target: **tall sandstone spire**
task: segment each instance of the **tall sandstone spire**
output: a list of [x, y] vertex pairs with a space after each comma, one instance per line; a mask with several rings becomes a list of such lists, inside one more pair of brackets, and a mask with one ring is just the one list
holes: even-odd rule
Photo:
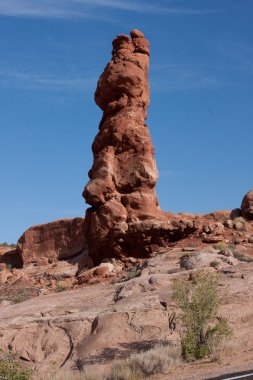
[[[148, 128], [145, 122], [150, 99], [148, 74], [149, 66], [149, 42], [139, 30], [133, 30], [130, 37], [126, 35], [118, 35], [112, 43], [113, 47], [112, 58], [105, 68], [103, 73], [99, 78], [95, 95], [95, 102], [103, 110], [103, 116], [99, 126], [99, 132], [95, 138], [92, 147], [94, 158], [93, 166], [89, 172], [90, 180], [84, 190], [83, 195], [87, 203], [93, 206], [87, 210], [86, 217], [88, 232], [87, 236], [90, 254], [96, 262], [105, 257], [129, 255], [134, 256], [146, 256], [153, 246], [161, 245], [161, 223], [157, 226], [157, 221], [163, 222], [166, 232], [168, 228], [168, 215], [160, 210], [155, 189], [158, 177], [157, 169], [154, 157], [154, 150]], [[155, 229], [160, 230], [158, 234], [154, 233]], [[154, 239], [154, 235], [160, 236]]]

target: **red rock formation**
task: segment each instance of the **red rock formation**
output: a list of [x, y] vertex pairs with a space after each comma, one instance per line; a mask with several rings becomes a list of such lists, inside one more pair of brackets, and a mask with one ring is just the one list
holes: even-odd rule
[[94, 160], [93, 166], [89, 173], [90, 180], [83, 193], [86, 202], [92, 206], [87, 212], [88, 234], [88, 240], [91, 256], [98, 261], [107, 256], [118, 255], [144, 256], [156, 247], [164, 244], [163, 239], [167, 240], [171, 230], [175, 236], [178, 230], [182, 236], [182, 231], [194, 228], [192, 224], [171, 225], [168, 221], [168, 215], [160, 210], [155, 190], [158, 174], [154, 157], [154, 150], [148, 128], [145, 122], [150, 98], [149, 91], [148, 71], [149, 67], [149, 43], [141, 32], [137, 30], [133, 30], [130, 37], [126, 35], [117, 36], [113, 43], [112, 58], [99, 79], [95, 95], [96, 104], [103, 110], [103, 116], [99, 127], [99, 131], [92, 145]]
[[148, 68], [149, 64], [149, 44], [141, 32], [131, 31], [132, 39], [125, 35], [118, 36], [113, 42], [113, 56], [99, 80], [95, 96], [95, 101], [104, 112], [102, 120], [99, 127], [100, 131], [96, 137], [92, 147], [94, 156], [94, 163], [89, 175], [91, 180], [87, 185], [84, 192], [86, 202], [97, 208], [107, 204], [107, 211], [112, 210], [121, 216], [122, 222], [129, 217], [134, 217], [136, 213], [152, 215], [158, 211], [158, 204], [154, 188], [157, 181], [158, 175], [154, 157], [154, 150], [148, 129], [144, 122], [147, 116], [146, 112], [149, 102]]
[[36, 263], [40, 265], [44, 265], [48, 263], [63, 259], [69, 259], [81, 253], [85, 248], [85, 226], [84, 219], [80, 218], [75, 218], [73, 219], [64, 219], [45, 224], [36, 225], [31, 227], [25, 231], [18, 241], [17, 250], [22, 258], [24, 266], [31, 263]]
[[253, 220], [253, 189], [251, 189], [244, 197], [241, 206], [241, 212], [243, 217], [250, 220]]

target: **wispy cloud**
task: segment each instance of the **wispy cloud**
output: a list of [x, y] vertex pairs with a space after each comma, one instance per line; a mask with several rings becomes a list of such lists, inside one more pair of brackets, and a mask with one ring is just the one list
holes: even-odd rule
[[[29, 90], [63, 91], [80, 93], [95, 88], [98, 76], [98, 74], [89, 69], [82, 71], [78, 65], [74, 68], [66, 66], [60, 70], [54, 67], [39, 67], [35, 68], [29, 63], [23, 62], [23, 66], [11, 66], [8, 62], [0, 61], [0, 83], [1, 87]], [[204, 72], [197, 68], [193, 68], [188, 64], [158, 64], [151, 67], [150, 79], [152, 91], [172, 92], [215, 87], [221, 84], [215, 77], [212, 77], [210, 73]]]
[[159, 64], [151, 66], [151, 72], [150, 76], [151, 88], [156, 91], [172, 92], [189, 90], [194, 89], [214, 88], [221, 85], [221, 81], [210, 72], [204, 70], [196, 67], [191, 66], [190, 64], [178, 63], [169, 63], [167, 64]]
[[112, 0], [42, 0], [0, 0], [0, 15], [20, 17], [47, 18], [63, 18], [67, 19], [72, 18], [98, 18], [103, 19], [106, 21], [112, 21], [112, 19], [106, 19], [105, 15], [100, 17], [97, 12], [98, 8], [102, 8], [110, 10], [118, 10], [141, 13], [164, 14], [193, 15], [216, 12], [215, 10], [205, 10], [181, 7], [165, 7], [150, 1]]
[[252, 87], [252, 81], [251, 81], [253, 73], [253, 48], [250, 43], [250, 41], [241, 41], [235, 38], [232, 42], [229, 38], [229, 40], [213, 41], [215, 42], [210, 43], [210, 47], [213, 51], [213, 53], [216, 58], [215, 62], [213, 65], [212, 70], [219, 71], [223, 78], [223, 81], [232, 85], [236, 85], [242, 87]]
[[65, 74], [65, 76], [61, 73], [57, 77], [57, 73], [44, 73], [40, 72], [40, 73], [32, 71], [29, 66], [26, 71], [19, 68], [9, 68], [6, 63], [0, 62], [0, 84], [2, 87], [11, 88], [32, 89], [41, 90], [60, 91], [64, 90], [73, 91], [82, 91], [86, 90], [90, 88], [94, 88], [97, 78], [90, 75], [88, 76], [78, 74], [76, 78], [72, 75]]

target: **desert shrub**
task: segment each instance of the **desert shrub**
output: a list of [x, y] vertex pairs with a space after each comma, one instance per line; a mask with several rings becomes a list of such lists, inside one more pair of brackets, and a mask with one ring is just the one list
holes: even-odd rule
[[229, 246], [225, 241], [221, 241], [216, 243], [213, 245], [213, 249], [214, 248], [218, 250], [223, 250], [228, 248]]
[[219, 285], [218, 276], [213, 273], [197, 273], [194, 277], [192, 282], [177, 279], [174, 284], [173, 293], [173, 299], [181, 310], [180, 317], [185, 328], [185, 333], [182, 342], [182, 354], [185, 360], [189, 361], [203, 358], [213, 353], [215, 347], [212, 342], [216, 342], [216, 348], [222, 340], [227, 338], [231, 334], [231, 330], [226, 319], [217, 319], [217, 314], [222, 298], [219, 292]]
[[62, 292], [66, 290], [67, 288], [67, 287], [60, 284], [57, 284], [55, 288], [55, 292]]
[[246, 229], [246, 222], [244, 218], [242, 217], [236, 217], [233, 221], [233, 228], [237, 230], [238, 231], [245, 231]]
[[105, 380], [139, 380], [143, 379], [142, 375], [132, 369], [127, 361], [123, 362], [115, 363], [112, 367], [110, 373], [106, 376]]
[[186, 261], [187, 262], [190, 257], [190, 256], [189, 254], [185, 254], [181, 256], [179, 260], [180, 266], [182, 268], [186, 267], [185, 266]]
[[141, 275], [141, 270], [139, 265], [135, 265], [137, 266], [134, 266], [128, 269], [126, 277], [127, 280], [129, 280], [133, 278], [138, 277]]
[[196, 247], [196, 244], [192, 242], [191, 242], [187, 244], [187, 247], [194, 248]]
[[211, 353], [215, 353], [221, 349], [223, 344], [224, 342], [224, 345], [226, 341], [229, 336], [231, 336], [231, 327], [230, 327], [226, 318], [222, 318], [220, 317], [217, 322], [214, 326], [209, 328], [206, 332], [206, 335], [208, 348]]
[[0, 245], [4, 247], [8, 246], [8, 243], [7, 242], [3, 242], [1, 243], [0, 244]]
[[17, 303], [15, 304], [20, 303], [21, 303], [33, 297], [32, 296], [26, 289], [23, 289], [16, 293], [14, 297], [12, 298], [12, 302]]
[[180, 364], [182, 359], [180, 349], [166, 345], [159, 344], [148, 350], [137, 353], [132, 354], [128, 359], [122, 362], [119, 362], [113, 365], [110, 372], [106, 377], [105, 380], [138, 380], [145, 379], [156, 374], [165, 373], [169, 370], [174, 368]]
[[246, 223], [245, 219], [241, 216], [234, 218], [233, 221], [235, 223], [240, 223], [245, 224]]
[[237, 250], [235, 248], [233, 251], [233, 256], [238, 260], [242, 262], [253, 262], [253, 258], [245, 255]]
[[6, 247], [10, 247], [15, 248], [16, 246], [16, 244], [9, 243], [5, 241], [5, 242], [0, 243], [0, 246]]
[[9, 353], [3, 354], [3, 352], [0, 356], [0, 379], [3, 380], [27, 380], [31, 379], [31, 371], [30, 371], [26, 369], [22, 368], [21, 364], [16, 360], [13, 354]]
[[215, 220], [214, 215], [210, 214], [206, 214], [205, 217], [206, 219], [210, 220], [214, 220], [214, 218]]
[[219, 263], [219, 262], [215, 260], [210, 262], [210, 267], [212, 267], [216, 269], [217, 267], [218, 269]]
[[114, 302], [117, 302], [119, 299], [119, 295], [121, 291], [124, 287], [125, 286], [119, 286], [116, 290], [116, 291], [113, 298]]
[[129, 364], [132, 369], [137, 373], [141, 373], [144, 378], [157, 374], [162, 373], [166, 373], [170, 369], [172, 369], [179, 365], [181, 361], [181, 354], [178, 348], [165, 345], [159, 344], [148, 350], [138, 353], [131, 355], [129, 359]]
[[13, 268], [13, 264], [8, 262], [7, 261], [6, 266], [10, 272]]

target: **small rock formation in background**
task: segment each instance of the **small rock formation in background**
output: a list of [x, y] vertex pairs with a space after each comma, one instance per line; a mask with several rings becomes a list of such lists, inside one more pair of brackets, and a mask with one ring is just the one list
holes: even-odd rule
[[251, 189], [244, 197], [241, 206], [241, 212], [242, 216], [246, 219], [253, 220], [253, 189]]
[[127, 255], [143, 257], [147, 256], [149, 252], [164, 244], [164, 239], [169, 240], [170, 230], [176, 239], [176, 229], [181, 237], [187, 229], [194, 230], [193, 224], [176, 225], [172, 226], [166, 213], [160, 210], [155, 189], [158, 178], [158, 173], [154, 157], [154, 149], [145, 120], [150, 99], [148, 74], [149, 66], [149, 42], [144, 37], [143, 33], [134, 29], [131, 33], [131, 38], [127, 35], [118, 35], [113, 42], [112, 59], [107, 65], [98, 82], [95, 97], [96, 104], [103, 110], [103, 116], [99, 126], [99, 132], [95, 138], [92, 147], [94, 158], [94, 162], [89, 174], [90, 180], [84, 190], [83, 195], [87, 203], [91, 205], [86, 214], [88, 232], [87, 236], [90, 254], [97, 262], [106, 257]]
[[70, 259], [82, 253], [85, 249], [86, 242], [85, 241], [85, 221], [81, 218], [75, 218], [73, 219], [64, 219], [45, 224], [36, 225], [31, 227], [25, 231], [18, 241], [17, 250], [20, 254], [24, 265], [33, 264], [44, 265], [60, 260], [65, 260]]
[[[22, 268], [23, 266], [23, 261], [22, 256], [18, 250], [17, 250], [15, 245], [13, 245], [9, 246], [8, 244], [4, 244], [4, 246], [0, 244], [0, 278], [1, 276], [1, 272], [3, 268], [7, 265], [12, 268]], [[0, 279], [0, 283], [1, 285], [1, 281]]]

